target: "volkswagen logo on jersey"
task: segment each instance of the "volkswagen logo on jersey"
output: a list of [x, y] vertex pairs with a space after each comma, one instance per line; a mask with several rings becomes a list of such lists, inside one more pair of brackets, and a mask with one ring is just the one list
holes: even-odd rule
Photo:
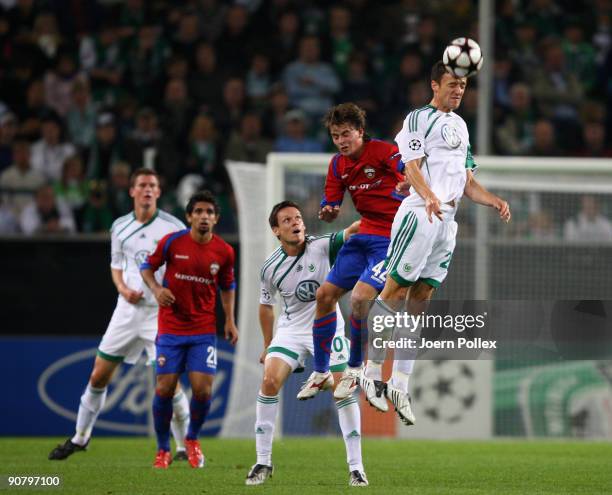
[[210, 272], [212, 275], [216, 275], [218, 272], [220, 268], [220, 266], [218, 263], [214, 262], [210, 264]]
[[300, 301], [305, 302], [310, 302], [315, 301], [316, 297], [316, 292], [320, 285], [316, 280], [306, 280], [299, 283], [295, 291], [296, 296]]
[[444, 140], [451, 148], [457, 148], [461, 143], [461, 139], [457, 132], [456, 128], [451, 126], [447, 124], [444, 124], [441, 129], [441, 133]]
[[149, 257], [149, 252], [146, 250], [139, 250], [135, 255], [135, 259], [137, 266], [139, 266], [145, 262], [146, 262], [148, 255]]
[[375, 176], [376, 171], [374, 168], [370, 167], [365, 167], [364, 170], [364, 172], [367, 178], [371, 179], [372, 178]]

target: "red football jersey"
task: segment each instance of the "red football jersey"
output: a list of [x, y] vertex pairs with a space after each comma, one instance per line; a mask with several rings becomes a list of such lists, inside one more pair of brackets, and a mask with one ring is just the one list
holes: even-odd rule
[[341, 205], [345, 190], [349, 191], [356, 209], [362, 217], [359, 233], [379, 235], [389, 237], [394, 216], [404, 196], [395, 191], [396, 184], [404, 179], [403, 172], [404, 166], [397, 146], [380, 140], [371, 140], [364, 143], [364, 149], [361, 155], [356, 161], [337, 153], [331, 160], [326, 180], [323, 200], [320, 206], [331, 205]]
[[196, 242], [190, 235], [190, 229], [165, 235], [159, 242], [154, 253], [149, 256], [146, 262], [141, 265], [141, 269], [150, 268], [155, 271], [165, 263], [166, 268], [162, 286], [171, 290], [175, 298], [175, 303], [169, 306], [159, 308], [158, 317], [158, 334], [192, 335], [197, 334], [214, 334], [216, 330], [215, 310], [217, 287], [223, 290], [231, 290], [235, 289], [234, 270], [235, 257], [233, 248], [215, 234], [208, 243], [202, 244]]

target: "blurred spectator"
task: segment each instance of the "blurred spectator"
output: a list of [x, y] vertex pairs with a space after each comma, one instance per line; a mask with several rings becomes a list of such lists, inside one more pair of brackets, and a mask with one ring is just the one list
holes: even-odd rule
[[291, 104], [301, 109], [314, 121], [322, 117], [327, 110], [333, 103], [333, 98], [340, 88], [340, 83], [333, 69], [329, 64], [320, 61], [320, 53], [319, 40], [313, 36], [306, 36], [301, 39], [299, 47], [299, 59], [286, 67], [283, 76], [283, 80]]
[[529, 229], [527, 233], [529, 238], [542, 241], [549, 241], [558, 239], [555, 229], [551, 214], [546, 210], [540, 210], [529, 215], [528, 224]]
[[78, 71], [72, 56], [65, 51], [58, 56], [54, 70], [48, 71], [45, 76], [44, 83], [46, 104], [62, 117], [64, 117], [72, 106], [73, 88], [75, 84], [79, 79]]
[[146, 7], [145, 0], [126, 0], [123, 4], [121, 9], [119, 22], [121, 27], [119, 31], [121, 37], [125, 38], [133, 36], [138, 30], [141, 27], [147, 22], [148, 18]]
[[130, 178], [131, 170], [130, 165], [124, 162], [117, 162], [112, 164], [110, 171], [110, 178], [108, 190], [108, 206], [111, 212], [112, 218], [117, 218], [130, 212], [133, 208], [133, 200], [130, 196], [129, 192], [130, 186]]
[[89, 83], [84, 80], [77, 80], [73, 86], [72, 91], [72, 105], [66, 116], [67, 127], [71, 142], [82, 150], [89, 150], [95, 139], [95, 134], [97, 114], [97, 105], [92, 102]]
[[319, 141], [307, 137], [306, 118], [302, 111], [296, 109], [288, 112], [285, 116], [285, 127], [284, 132], [276, 141], [274, 145], [274, 151], [281, 152], [308, 153], [319, 153], [324, 151], [323, 146]]
[[542, 38], [555, 36], [561, 32], [562, 11], [554, 0], [532, 0], [528, 5], [526, 14], [534, 25], [538, 34]]
[[378, 108], [378, 104], [376, 100], [376, 95], [375, 88], [368, 74], [367, 58], [363, 53], [355, 52], [350, 57], [348, 62], [347, 73], [343, 86], [342, 92], [340, 94], [342, 101], [349, 101], [355, 103], [365, 110], [370, 115], [374, 115]]
[[247, 106], [244, 81], [242, 79], [231, 77], [225, 83], [223, 89], [223, 100], [221, 105], [216, 110], [214, 114], [214, 120], [223, 138], [227, 139], [232, 131], [238, 127]]
[[122, 156], [122, 149], [118, 139], [114, 115], [108, 112], [103, 112], [97, 118], [96, 135], [96, 139], [88, 155], [87, 166], [87, 178], [95, 180], [105, 180], [108, 176], [111, 164], [121, 160]]
[[82, 211], [88, 196], [88, 185], [86, 181], [84, 167], [81, 158], [77, 155], [73, 155], [64, 161], [61, 178], [53, 184], [54, 191], [56, 197], [70, 207], [78, 225], [80, 225]]
[[352, 38], [351, 31], [351, 12], [345, 5], [335, 5], [330, 7], [328, 12], [329, 22], [329, 31], [326, 39], [323, 45], [323, 52], [331, 60], [337, 75], [344, 80], [348, 74], [349, 58], [355, 47], [355, 43]]
[[75, 147], [70, 143], [63, 141], [63, 133], [61, 120], [55, 115], [48, 115], [42, 122], [42, 138], [33, 144], [31, 150], [31, 164], [33, 169], [37, 171], [49, 181], [55, 181], [60, 180], [62, 174], [62, 170], [65, 160], [76, 153]]
[[533, 141], [533, 127], [536, 117], [529, 87], [525, 84], [521, 83], [514, 83], [510, 90], [510, 110], [500, 126], [498, 126], [496, 131], [497, 151], [504, 155], [526, 155], [531, 148]]
[[478, 95], [478, 91], [476, 88], [468, 86], [464, 94], [461, 105], [462, 110], [461, 115], [465, 122], [471, 139], [471, 147], [473, 154], [478, 152], [476, 145], [477, 137], [477, 123]]
[[80, 66], [89, 76], [95, 100], [105, 105], [113, 105], [119, 97], [120, 89], [125, 63], [125, 59], [121, 47], [118, 28], [110, 22], [103, 25], [97, 35], [83, 37], [79, 48]]
[[232, 74], [243, 75], [247, 69], [247, 63], [253, 51], [257, 49], [260, 43], [256, 37], [252, 36], [248, 29], [248, 24], [249, 20], [247, 11], [242, 5], [234, 4], [228, 8], [225, 20], [225, 27], [221, 35], [216, 42], [216, 51], [220, 60], [224, 60], [224, 65]]
[[564, 238], [569, 241], [590, 242], [608, 242], [612, 241], [612, 222], [600, 213], [600, 207], [598, 202], [594, 196], [586, 195], [581, 197], [581, 207], [579, 213], [574, 217], [568, 220], [564, 226]]
[[266, 138], [262, 137], [262, 128], [261, 121], [258, 115], [251, 113], [246, 113], [240, 122], [240, 131], [234, 131], [230, 137], [226, 151], [226, 157], [231, 160], [259, 163], [265, 163], [267, 155], [272, 149], [272, 145]]
[[224, 82], [222, 73], [223, 69], [217, 66], [217, 57], [213, 45], [206, 42], [200, 42], [197, 47], [195, 57], [195, 71], [190, 75], [189, 82], [189, 92], [196, 104], [199, 110], [211, 113], [219, 106], [222, 99], [223, 87]]
[[35, 79], [28, 84], [26, 92], [26, 98], [23, 106], [18, 109], [17, 113], [19, 117], [20, 124], [18, 134], [31, 140], [40, 138], [40, 129], [43, 117], [52, 111], [46, 104], [45, 100], [44, 85], [41, 79]]
[[141, 168], [146, 165], [153, 166], [152, 162], [152, 158], [159, 153], [159, 149], [162, 139], [162, 133], [158, 125], [158, 119], [153, 109], [148, 107], [143, 107], [138, 112], [136, 116], [136, 126], [125, 141], [124, 148], [124, 154], [127, 161], [133, 169]]
[[227, 5], [223, 2], [219, 0], [200, 0], [198, 11], [200, 25], [203, 36], [209, 42], [214, 42], [220, 35], [222, 31], [227, 12]]
[[580, 156], [593, 158], [596, 157], [612, 157], [612, 149], [606, 145], [605, 137], [605, 127], [599, 122], [588, 122], [584, 125], [583, 132], [583, 143], [582, 148], [579, 152]]
[[272, 58], [272, 69], [274, 73], [280, 73], [284, 68], [297, 57], [300, 32], [300, 20], [298, 14], [292, 10], [286, 10], [279, 15], [274, 28], [268, 42], [269, 46], [268, 50]]
[[529, 20], [525, 20], [518, 24], [515, 31], [515, 42], [510, 48], [510, 57], [514, 65], [521, 74], [521, 79], [526, 82], [531, 82], [536, 71], [540, 66], [542, 62], [536, 50], [537, 42], [536, 30], [533, 24]]
[[595, 51], [592, 45], [584, 40], [584, 33], [583, 28], [577, 19], [570, 19], [566, 24], [562, 46], [565, 57], [568, 72], [576, 75], [587, 93], [593, 89], [596, 78]]
[[382, 96], [385, 102], [386, 110], [384, 115], [392, 119], [397, 115], [405, 116], [410, 107], [408, 101], [408, 93], [412, 84], [430, 81], [425, 74], [423, 64], [419, 54], [415, 51], [408, 51], [402, 55], [399, 64], [399, 72], [395, 77], [391, 77], [386, 85], [386, 89]]
[[17, 124], [15, 115], [9, 111], [0, 114], [0, 173], [11, 165], [13, 161], [12, 148], [14, 139], [15, 139], [17, 131]]
[[181, 13], [178, 23], [177, 30], [172, 41], [172, 50], [175, 55], [179, 55], [189, 61], [193, 66], [195, 49], [201, 38], [200, 25], [196, 11], [191, 9], [186, 9]]
[[272, 79], [270, 72], [270, 62], [268, 57], [261, 53], [256, 53], [252, 58], [251, 65], [246, 77], [246, 93], [255, 108], [265, 108], [266, 100], [271, 89]]
[[406, 48], [412, 51], [417, 51], [422, 59], [424, 67], [428, 70], [441, 58], [446, 43], [440, 39], [438, 31], [438, 21], [434, 16], [423, 16], [417, 27], [417, 42], [409, 44]]
[[531, 146], [527, 151], [527, 155], [534, 156], [559, 156], [561, 153], [558, 145], [555, 139], [555, 129], [552, 123], [545, 119], [541, 119], [534, 124], [533, 131], [533, 142]]
[[56, 199], [52, 185], [45, 184], [37, 189], [35, 197], [24, 209], [20, 216], [20, 226], [23, 233], [27, 235], [40, 234], [61, 234], [72, 233], [76, 231], [76, 225], [70, 209], [63, 201]]
[[493, 73], [494, 71], [493, 82], [493, 102], [495, 106], [505, 111], [510, 107], [511, 103], [510, 89], [514, 79], [512, 73], [513, 66], [512, 62], [505, 53], [501, 53], [498, 58], [495, 59]]
[[279, 83], [272, 86], [269, 101], [270, 103], [262, 118], [264, 127], [264, 134], [268, 137], [274, 139], [282, 134], [284, 131], [285, 121], [284, 123], [285, 115], [289, 109], [289, 101], [288, 96], [283, 86]]
[[30, 162], [30, 145], [26, 140], [20, 139], [16, 139], [13, 144], [13, 164], [0, 174], [0, 188], [2, 191], [4, 199], [3, 203], [7, 205], [13, 212], [16, 216], [20, 215], [23, 208], [31, 199], [35, 191], [45, 182], [45, 178], [38, 172], [32, 169]]
[[55, 59], [59, 48], [62, 42], [62, 37], [59, 31], [56, 18], [50, 11], [43, 11], [35, 18], [32, 34], [32, 38], [37, 48], [44, 56], [48, 64]]
[[3, 199], [1, 194], [0, 196], [0, 235], [9, 235], [18, 233], [19, 229], [19, 225], [17, 219], [14, 214], [9, 207], [4, 204]]
[[179, 146], [184, 144], [192, 120], [193, 110], [193, 106], [188, 95], [186, 82], [182, 79], [175, 78], [170, 80], [165, 87], [163, 105], [161, 117], [162, 117], [163, 129], [166, 134], [175, 146]]
[[82, 231], [88, 233], [105, 233], [109, 231], [113, 221], [113, 214], [107, 202], [106, 190], [103, 183], [95, 182], [91, 186], [88, 200], [83, 212], [83, 218]]
[[205, 115], [199, 115], [194, 118], [191, 128], [189, 139], [189, 149], [184, 168], [180, 175], [193, 174], [193, 173], [201, 175], [204, 179], [206, 188], [214, 192], [219, 191], [222, 187], [222, 180], [219, 176], [217, 169], [218, 152], [217, 149], [217, 132], [212, 119]]

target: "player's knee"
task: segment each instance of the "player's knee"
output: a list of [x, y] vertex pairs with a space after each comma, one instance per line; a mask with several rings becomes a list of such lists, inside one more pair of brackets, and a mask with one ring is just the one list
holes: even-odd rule
[[265, 374], [262, 383], [262, 394], [269, 396], [273, 396], [278, 394], [280, 389], [280, 380], [276, 376]]
[[410, 292], [410, 298], [416, 302], [424, 302], [430, 300], [432, 296], [435, 289], [431, 286], [423, 282], [417, 282], [411, 287]]
[[325, 284], [317, 289], [316, 296], [316, 303], [318, 308], [321, 309], [325, 308], [329, 310], [329, 311], [333, 311], [335, 305], [337, 301], [332, 291], [328, 289]]
[[89, 382], [91, 386], [95, 388], [103, 388], [107, 386], [112, 376], [112, 370], [101, 369], [97, 367], [92, 371]]
[[212, 394], [212, 386], [207, 384], [199, 384], [196, 388], [192, 388], [193, 395], [198, 401], [202, 401], [206, 400], [210, 398]]

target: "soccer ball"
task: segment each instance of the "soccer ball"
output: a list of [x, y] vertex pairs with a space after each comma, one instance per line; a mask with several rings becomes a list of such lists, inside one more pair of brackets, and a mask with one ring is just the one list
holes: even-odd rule
[[429, 361], [420, 361], [416, 369], [412, 396], [417, 414], [422, 414], [435, 423], [452, 424], [460, 422], [463, 418], [474, 405], [477, 399], [477, 392], [475, 382], [475, 372], [468, 362], [460, 362], [452, 360], [441, 359]]
[[477, 42], [469, 38], [462, 37], [454, 40], [445, 48], [443, 55], [443, 62], [447, 70], [457, 77], [470, 77], [474, 75], [481, 69], [484, 59], [480, 47]]

